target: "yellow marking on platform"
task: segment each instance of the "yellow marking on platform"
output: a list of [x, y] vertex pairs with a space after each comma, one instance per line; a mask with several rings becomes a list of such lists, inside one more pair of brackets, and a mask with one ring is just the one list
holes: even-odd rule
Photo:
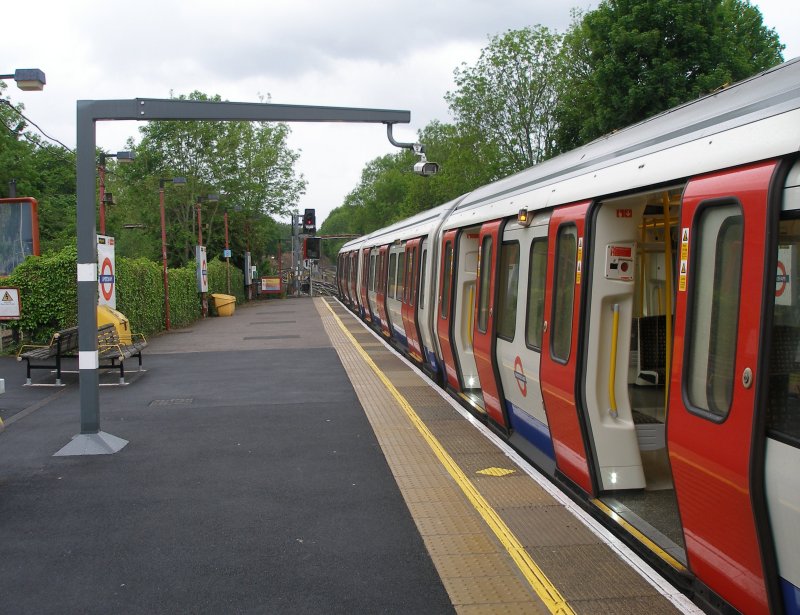
[[594, 499], [590, 501], [599, 508], [604, 513], [617, 523], [673, 568], [683, 573], [687, 569], [682, 563], [673, 557], [640, 531], [628, 522], [599, 499]]
[[409, 419], [425, 440], [433, 452], [490, 528], [512, 558], [527, 581], [551, 613], [565, 615], [574, 614], [573, 610], [566, 600], [529, 555], [524, 547], [497, 513], [474, 486], [465, 474], [430, 431], [407, 401], [349, 331], [327, 301], [323, 300], [326, 306], [345, 335], [402, 408]]
[[516, 470], [495, 467], [491, 467], [481, 470], [479, 470], [475, 473], [483, 475], [499, 477], [506, 476], [514, 473]]

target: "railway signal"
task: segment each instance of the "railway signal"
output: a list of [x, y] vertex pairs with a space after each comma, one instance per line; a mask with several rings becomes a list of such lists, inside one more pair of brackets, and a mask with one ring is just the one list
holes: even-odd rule
[[315, 209], [306, 209], [303, 218], [303, 229], [305, 233], [310, 234], [316, 234], [316, 226]]

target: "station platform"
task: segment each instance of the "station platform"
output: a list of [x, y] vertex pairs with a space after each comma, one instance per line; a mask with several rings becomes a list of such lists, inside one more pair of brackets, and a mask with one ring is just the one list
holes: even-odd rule
[[[100, 388], [100, 429], [129, 441], [116, 455], [53, 457], [80, 429], [78, 375], [65, 374], [65, 387], [25, 387], [25, 364], [0, 356], [0, 377], [6, 381], [0, 411], [6, 429], [0, 434], [0, 612], [19, 613], [603, 613], [648, 613], [700, 612], [696, 607], [525, 463], [492, 434], [396, 354], [333, 298], [295, 298], [239, 305], [231, 318], [213, 318], [152, 338], [144, 352], [144, 374], [126, 370], [129, 386]], [[39, 372], [34, 383], [54, 382], [51, 375]]]

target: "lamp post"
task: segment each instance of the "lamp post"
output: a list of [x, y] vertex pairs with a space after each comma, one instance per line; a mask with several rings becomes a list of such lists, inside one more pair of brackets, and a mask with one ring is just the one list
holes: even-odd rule
[[226, 283], [227, 293], [229, 296], [231, 292], [230, 285], [230, 258], [229, 237], [228, 216], [228, 212], [226, 207], [224, 214], [225, 243], [226, 274]]
[[45, 76], [44, 72], [39, 69], [16, 69], [14, 73], [8, 74], [0, 75], [0, 79], [4, 80], [9, 79], [14, 79], [18, 88], [24, 91], [42, 91], [46, 82]]
[[100, 204], [99, 217], [99, 230], [101, 235], [105, 235], [105, 205], [114, 203], [110, 193], [106, 195], [105, 190], [106, 158], [116, 158], [121, 162], [132, 162], [136, 156], [133, 151], [119, 151], [115, 154], [107, 154], [103, 152], [100, 153], [98, 163], [99, 189], [99, 200]]
[[159, 197], [160, 211], [161, 233], [162, 257], [162, 265], [165, 308], [165, 327], [168, 332], [171, 329], [169, 299], [169, 291], [167, 261], [166, 227], [165, 220], [165, 184], [169, 182], [175, 185], [184, 185], [187, 183], [185, 178], [181, 177], [173, 178], [161, 178], [159, 181]]

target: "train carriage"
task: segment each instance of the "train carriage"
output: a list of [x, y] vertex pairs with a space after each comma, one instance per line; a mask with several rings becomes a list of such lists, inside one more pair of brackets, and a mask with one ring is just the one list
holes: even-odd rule
[[[697, 602], [715, 604], [717, 600], [743, 612], [800, 612], [800, 333], [800, 227], [800, 61], [794, 60], [730, 87], [613, 134], [344, 246], [339, 259], [341, 275], [353, 277], [346, 264], [364, 246], [376, 257], [359, 282], [375, 294], [383, 335], [439, 377], [442, 385], [545, 472], [620, 526], [619, 531], [672, 571], [692, 578]], [[343, 300], [360, 315], [352, 287], [342, 284]]]

